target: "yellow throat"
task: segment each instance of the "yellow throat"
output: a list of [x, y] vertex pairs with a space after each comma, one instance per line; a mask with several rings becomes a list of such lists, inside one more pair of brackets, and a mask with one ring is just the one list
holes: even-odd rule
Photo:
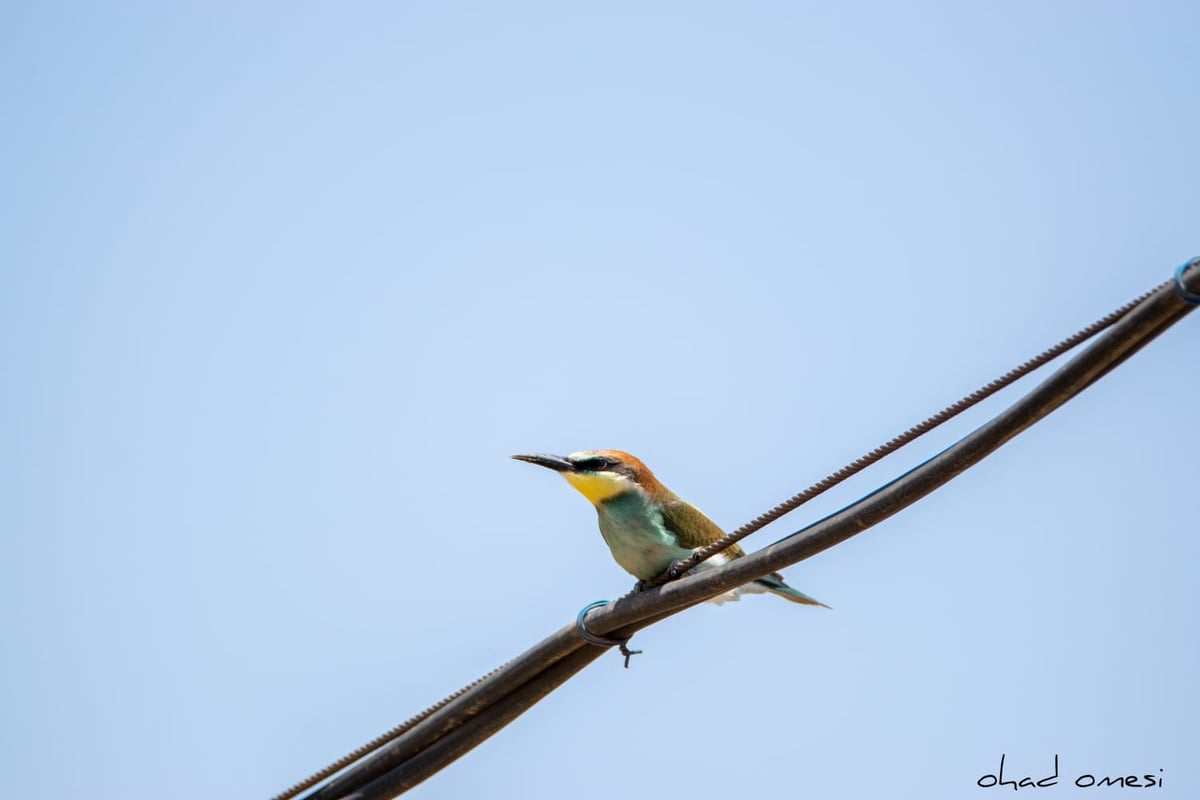
[[628, 481], [618, 478], [605, 476], [574, 473], [562, 473], [565, 479], [594, 505], [629, 490], [632, 486]]

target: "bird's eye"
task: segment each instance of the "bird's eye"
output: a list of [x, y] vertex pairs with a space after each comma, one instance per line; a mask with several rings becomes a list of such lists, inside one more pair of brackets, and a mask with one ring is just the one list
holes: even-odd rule
[[612, 461], [606, 457], [596, 456], [585, 459], [577, 465], [589, 471], [603, 471], [612, 466]]

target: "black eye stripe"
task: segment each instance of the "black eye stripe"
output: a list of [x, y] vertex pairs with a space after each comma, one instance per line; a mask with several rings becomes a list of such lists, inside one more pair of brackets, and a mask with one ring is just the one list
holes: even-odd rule
[[576, 470], [587, 472], [604, 472], [613, 473], [625, 476], [636, 481], [637, 479], [634, 468], [617, 459], [603, 456], [590, 456], [572, 462]]
[[594, 456], [576, 462], [576, 467], [591, 471], [603, 471], [611, 467], [613, 463], [611, 460], [601, 456]]

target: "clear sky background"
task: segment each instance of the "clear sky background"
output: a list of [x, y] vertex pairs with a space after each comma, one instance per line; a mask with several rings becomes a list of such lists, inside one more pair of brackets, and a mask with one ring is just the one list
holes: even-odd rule
[[[633, 582], [609, 558], [586, 501], [550, 472], [508, 460], [511, 453], [619, 447], [641, 456], [670, 487], [730, 529], [1152, 286], [1200, 249], [1200, 63], [1196, 3], [310, 4], [6, 3], [0, 14], [0, 625], [0, 759], [11, 798], [266, 798], [534, 644], [593, 600], [621, 595]], [[1066, 407], [933, 496], [849, 542], [785, 572], [790, 581], [836, 609], [805, 609], [768, 596], [694, 609], [640, 634], [632, 670], [609, 654], [483, 746], [410, 794], [415, 798], [711, 797], [942, 798], [1009, 796], [975, 787], [1006, 752], [1012, 772], [1045, 776], [1059, 753], [1062, 781], [1037, 796], [1085, 797], [1074, 776], [1164, 772], [1155, 797], [1200, 797], [1197, 477], [1200, 316], [1193, 315]], [[746, 542], [752, 550], [840, 507], [961, 436], [1033, 385], [1027, 382]]]

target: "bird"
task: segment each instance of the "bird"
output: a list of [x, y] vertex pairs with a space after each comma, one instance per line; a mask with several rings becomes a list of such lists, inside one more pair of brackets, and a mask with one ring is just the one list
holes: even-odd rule
[[[725, 537], [724, 531], [697, 508], [668, 490], [643, 462], [626, 452], [614, 450], [586, 450], [563, 456], [540, 454], [517, 454], [511, 458], [555, 470], [591, 502], [597, 511], [600, 532], [618, 565], [638, 579], [636, 590], [697, 550]], [[829, 607], [784, 582], [780, 574], [772, 572], [713, 600], [719, 603], [750, 593], [771, 593], [800, 604]], [[746, 555], [741, 546], [734, 544], [700, 564], [697, 569], [712, 568]]]

